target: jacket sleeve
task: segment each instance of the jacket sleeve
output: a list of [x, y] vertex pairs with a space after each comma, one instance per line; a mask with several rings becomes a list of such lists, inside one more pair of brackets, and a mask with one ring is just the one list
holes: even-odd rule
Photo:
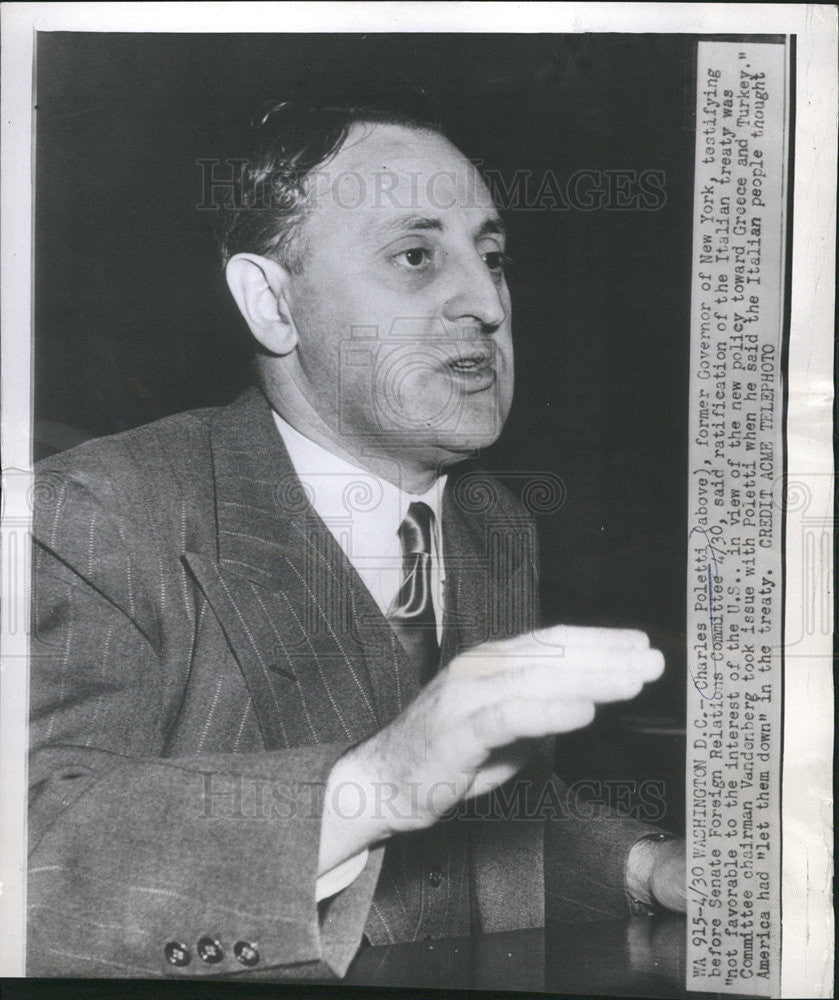
[[546, 809], [545, 850], [544, 861], [545, 865], [546, 919], [564, 922], [585, 922], [626, 918], [632, 912], [626, 877], [628, 858], [633, 846], [642, 838], [660, 833], [657, 828], [604, 805], [582, 800], [554, 774], [549, 790], [550, 805]]
[[343, 976], [358, 947], [381, 864], [381, 851], [373, 851], [364, 870], [350, 886], [318, 907], [315, 896], [323, 788], [332, 765], [347, 746], [335, 743], [282, 751], [165, 756], [165, 737], [189, 668], [187, 648], [179, 677], [166, 676], [160, 651], [162, 639], [141, 579], [126, 580], [124, 542], [115, 522], [88, 492], [65, 484], [61, 488], [70, 513], [36, 525], [30, 697], [31, 717], [27, 974], [37, 976], [235, 976], [307, 978]]

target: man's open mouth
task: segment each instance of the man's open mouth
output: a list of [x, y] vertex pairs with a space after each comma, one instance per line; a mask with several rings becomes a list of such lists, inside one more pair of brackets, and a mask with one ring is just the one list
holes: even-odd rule
[[446, 367], [457, 380], [463, 391], [471, 393], [482, 391], [491, 387], [496, 382], [496, 373], [494, 365], [494, 355], [483, 351], [478, 350], [471, 353], [458, 356], [448, 361]]
[[483, 352], [475, 352], [475, 353], [458, 357], [448, 362], [448, 367], [453, 371], [460, 374], [474, 374], [484, 372], [492, 368], [492, 361], [491, 356]]

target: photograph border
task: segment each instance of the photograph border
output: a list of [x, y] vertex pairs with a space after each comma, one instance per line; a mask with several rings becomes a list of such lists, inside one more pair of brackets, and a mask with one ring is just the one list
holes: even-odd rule
[[[203, 5], [200, 25], [191, 4], [24, 3], [2, 6], [2, 376], [1, 382], [3, 487], [2, 564], [2, 674], [0, 678], [0, 856], [3, 896], [0, 971], [9, 976], [23, 975], [25, 950], [26, 720], [28, 707], [27, 638], [31, 511], [33, 371], [32, 317], [34, 176], [35, 139], [33, 130], [35, 38], [38, 31], [278, 32], [301, 31], [474, 32], [478, 23], [482, 32], [595, 32], [721, 34], [775, 33], [795, 36], [796, 73], [795, 162], [789, 328], [786, 440], [787, 483], [805, 485], [807, 506], [786, 505], [784, 529], [786, 569], [785, 622], [802, 620], [807, 595], [832, 584], [832, 544], [818, 550], [820, 562], [813, 564], [793, 541], [807, 532], [833, 533], [833, 340], [836, 188], [837, 16], [833, 6], [784, 4], [554, 4], [532, 3], [448, 4], [286, 4], [220, 3]], [[833, 979], [833, 920], [830, 896], [833, 723], [831, 600], [823, 617], [786, 660], [784, 700], [782, 893], [784, 917], [781, 996], [830, 996]]]

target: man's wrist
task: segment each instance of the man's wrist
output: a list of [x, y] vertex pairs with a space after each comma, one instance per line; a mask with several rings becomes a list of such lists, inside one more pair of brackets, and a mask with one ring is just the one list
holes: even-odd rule
[[664, 850], [671, 850], [666, 845], [676, 839], [675, 835], [664, 831], [660, 831], [644, 835], [632, 847], [627, 857], [625, 876], [625, 887], [631, 912], [635, 915], [650, 913], [656, 905], [662, 902], [656, 898], [653, 886], [653, 876]]
[[328, 779], [324, 795], [318, 870], [319, 877], [336, 868], [349, 859], [363, 852], [387, 836], [380, 817], [376, 817], [374, 783], [356, 750], [350, 750], [335, 762]]

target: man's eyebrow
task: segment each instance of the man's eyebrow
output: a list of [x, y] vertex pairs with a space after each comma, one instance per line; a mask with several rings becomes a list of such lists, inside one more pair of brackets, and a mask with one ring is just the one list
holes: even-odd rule
[[[409, 215], [392, 219], [380, 226], [375, 227], [377, 234], [388, 235], [396, 233], [420, 231], [443, 231], [445, 227], [443, 221], [436, 217]], [[502, 219], [498, 216], [491, 216], [484, 220], [476, 231], [476, 238], [491, 234], [506, 235], [506, 228]]]
[[394, 218], [379, 226], [374, 227], [379, 234], [388, 235], [395, 233], [417, 231], [442, 231], [444, 227], [443, 222], [438, 218], [412, 215]]
[[477, 232], [478, 237], [491, 234], [506, 236], [506, 228], [502, 219], [498, 216], [492, 216], [484, 221], [479, 228]]

